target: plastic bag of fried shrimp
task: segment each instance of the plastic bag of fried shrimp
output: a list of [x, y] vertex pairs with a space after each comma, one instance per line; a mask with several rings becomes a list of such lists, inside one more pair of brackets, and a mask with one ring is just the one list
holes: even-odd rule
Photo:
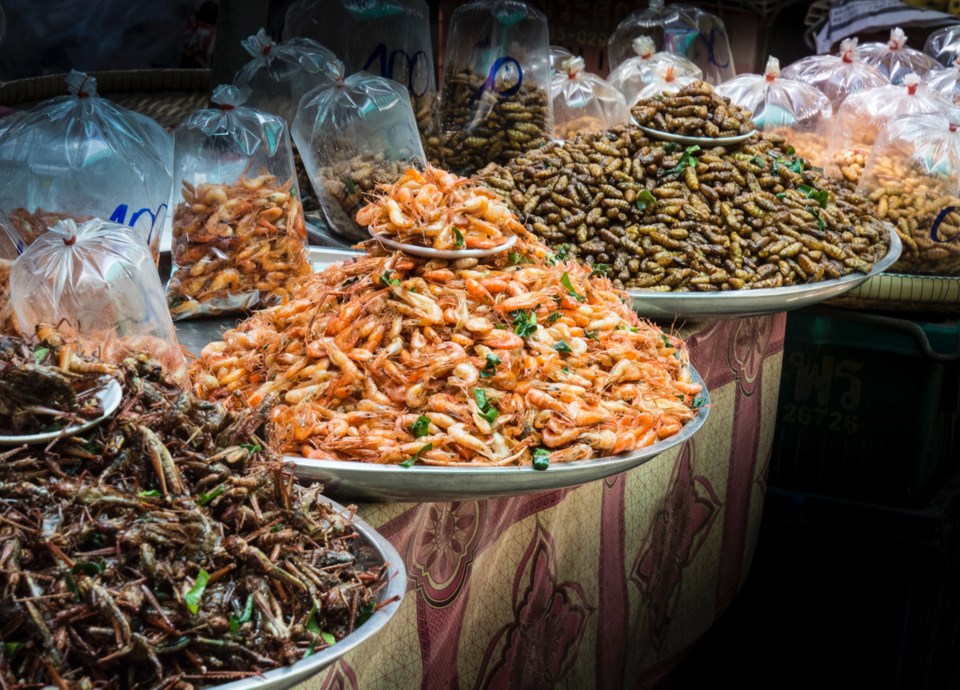
[[24, 333], [34, 333], [38, 324], [54, 324], [61, 334], [75, 342], [83, 354], [95, 354], [107, 362], [118, 363], [129, 355], [146, 352], [156, 358], [168, 373], [183, 384], [188, 383], [185, 359], [178, 343], [158, 272], [146, 243], [115, 223], [94, 219], [79, 225], [70, 219], [62, 221], [35, 240], [15, 261], [11, 273], [11, 292], [17, 319]]
[[662, 72], [668, 67], [673, 67], [673, 74], [678, 77], [702, 78], [702, 70], [684, 56], [668, 52], [657, 52], [653, 39], [648, 36], [640, 36], [634, 39], [632, 46], [636, 54], [620, 63], [608, 76], [607, 81], [625, 96], [628, 106], [634, 105], [641, 98], [640, 94], [648, 92], [647, 86], [656, 80], [658, 71]]
[[931, 57], [920, 51], [907, 46], [907, 36], [901, 28], [893, 28], [890, 33], [890, 39], [885, 43], [867, 43], [857, 47], [857, 54], [863, 61], [876, 67], [894, 84], [900, 84], [907, 75], [912, 73], [922, 76], [932, 69], [936, 69], [940, 64]]
[[630, 115], [626, 102], [622, 94], [597, 75], [584, 71], [584, 60], [580, 57], [573, 57], [565, 60], [561, 65], [562, 71], [551, 78], [551, 90], [555, 138], [562, 140], [570, 138], [581, 132], [593, 132], [608, 129], [618, 124], [628, 123]]
[[835, 112], [846, 97], [857, 92], [889, 84], [889, 79], [876, 67], [860, 59], [857, 53], [858, 38], [851, 38], [842, 41], [838, 55], [816, 55], [803, 58], [783, 68], [780, 74], [780, 78], [795, 80], [815, 87], [827, 96]]
[[214, 91], [212, 100], [216, 107], [194, 112], [175, 129], [175, 175], [180, 185], [173, 214], [173, 272], [167, 287], [169, 309], [176, 319], [241, 311], [282, 302], [287, 298], [286, 283], [292, 279], [311, 271], [306, 248], [306, 233], [288, 128], [282, 117], [243, 106], [243, 93], [235, 86], [223, 86]]
[[250, 92], [244, 104], [248, 107], [282, 116], [289, 125], [294, 118], [300, 99], [310, 90], [331, 81], [342, 72], [342, 66], [334, 53], [313, 39], [307, 38], [294, 38], [278, 43], [273, 42], [264, 29], [242, 42], [244, 49], [254, 58], [237, 72], [233, 83]]

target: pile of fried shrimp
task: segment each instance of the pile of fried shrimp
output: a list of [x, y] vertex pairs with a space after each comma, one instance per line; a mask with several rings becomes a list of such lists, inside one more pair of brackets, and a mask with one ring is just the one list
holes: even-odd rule
[[[671, 436], [700, 413], [702, 386], [692, 382], [685, 344], [633, 313], [629, 298], [593, 267], [565, 260], [521, 229], [514, 250], [483, 259], [423, 260], [401, 253], [387, 253], [371, 241], [366, 254], [298, 280], [287, 303], [259, 311], [205, 347], [190, 369], [199, 395], [240, 409], [275, 399], [268, 432], [280, 451], [311, 458], [409, 465], [535, 465], [581, 460], [639, 449]], [[455, 177], [459, 204], [472, 204], [471, 182]]]

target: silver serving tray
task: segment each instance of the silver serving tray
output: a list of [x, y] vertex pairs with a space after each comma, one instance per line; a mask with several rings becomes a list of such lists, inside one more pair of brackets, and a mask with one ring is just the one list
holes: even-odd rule
[[[378, 603], [397, 597], [394, 601], [375, 611], [369, 619], [337, 643], [291, 665], [266, 672], [261, 675], [206, 688], [221, 690], [282, 690], [302, 682], [322, 671], [338, 659], [367, 641], [381, 630], [398, 610], [407, 588], [406, 572], [400, 555], [390, 543], [367, 523], [354, 515], [350, 521], [365, 541], [365, 547], [369, 547], [372, 562], [385, 562], [389, 564], [388, 573], [389, 581], [379, 594]], [[337, 503], [324, 497], [337, 512], [346, 515], [350, 512]]]
[[701, 145], [709, 147], [714, 146], [730, 146], [743, 143], [758, 133], [756, 129], [744, 134], [733, 135], [724, 137], [707, 137], [693, 136], [661, 131], [651, 128], [645, 126], [637, 125], [639, 129], [653, 138], [664, 141], [693, 145]]
[[853, 273], [840, 278], [786, 287], [722, 291], [716, 292], [660, 292], [637, 289], [628, 290], [634, 310], [641, 316], [659, 319], [725, 319], [776, 313], [802, 308], [840, 296], [858, 286], [870, 278], [883, 272], [895, 262], [901, 253], [902, 245], [898, 235], [889, 230], [890, 247], [886, 255], [874, 265], [869, 273]]

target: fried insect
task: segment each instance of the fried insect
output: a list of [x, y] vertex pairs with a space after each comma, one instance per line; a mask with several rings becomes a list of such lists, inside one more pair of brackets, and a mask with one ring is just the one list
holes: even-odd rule
[[756, 129], [750, 112], [715, 93], [710, 83], [698, 81], [683, 87], [676, 93], [662, 93], [650, 99], [641, 101], [634, 105], [631, 111], [637, 124], [664, 132], [700, 137], [728, 137], [750, 133]]

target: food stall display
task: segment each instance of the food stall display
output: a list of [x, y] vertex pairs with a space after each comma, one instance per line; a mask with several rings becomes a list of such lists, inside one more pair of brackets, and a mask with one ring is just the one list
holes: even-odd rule
[[907, 36], [901, 28], [897, 27], [891, 30], [889, 40], [885, 43], [867, 43], [860, 45], [857, 49], [857, 56], [868, 64], [875, 66], [889, 79], [892, 84], [900, 84], [908, 74], [916, 74], [922, 77], [929, 71], [938, 67], [939, 63], [933, 58], [923, 52], [906, 46]]
[[669, 87], [671, 83], [676, 84], [676, 89], [688, 84], [690, 80], [702, 79], [703, 75], [702, 70], [684, 56], [666, 51], [657, 52], [653, 39], [648, 36], [638, 36], [632, 43], [635, 55], [626, 59], [614, 68], [606, 80], [622, 93], [631, 107], [638, 101], [648, 98]]
[[572, 57], [561, 62], [559, 74], [555, 72], [551, 79], [551, 90], [554, 131], [554, 138], [562, 140], [571, 138], [580, 132], [599, 131], [628, 121], [630, 116], [626, 101], [622, 93], [597, 75], [584, 71], [584, 60], [579, 57]]

